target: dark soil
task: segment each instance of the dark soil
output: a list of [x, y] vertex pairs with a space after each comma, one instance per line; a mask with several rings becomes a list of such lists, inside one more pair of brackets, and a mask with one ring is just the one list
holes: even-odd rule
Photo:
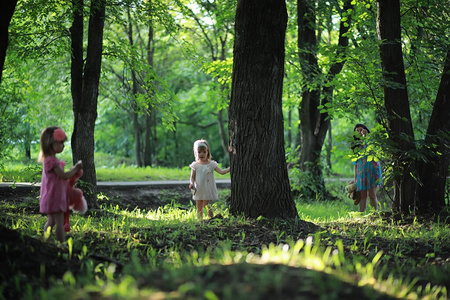
[[[75, 275], [82, 271], [82, 263], [78, 258], [77, 253], [73, 253], [71, 259], [68, 259], [69, 253], [67, 247], [44, 241], [41, 235], [28, 236], [0, 225], [0, 295], [7, 299], [15, 299], [21, 296], [17, 294], [17, 285], [23, 285], [23, 292], [26, 293], [25, 285], [28, 284], [35, 288], [39, 287], [47, 288], [53, 280], [61, 278], [69, 270]], [[243, 250], [251, 252], [259, 252], [262, 246], [279, 242], [279, 232], [284, 231], [295, 239], [304, 239], [312, 233], [319, 231], [331, 231], [332, 227], [325, 229], [304, 221], [288, 222], [269, 220], [253, 220], [239, 227], [225, 226], [218, 222], [221, 230], [229, 237], [243, 238]], [[174, 200], [181, 205], [180, 209], [192, 207], [190, 191], [185, 188], [166, 190], [133, 189], [133, 190], [109, 188], [101, 192], [106, 195], [111, 203], [127, 209], [155, 209]], [[310, 275], [316, 271], [291, 268], [281, 265], [270, 265], [274, 273], [283, 273], [283, 285], [271, 294], [268, 290], [267, 297], [294, 299], [317, 299], [327, 292], [326, 287], [322, 291], [319, 283], [311, 283], [307, 287], [301, 283], [320, 276], [323, 288], [334, 284], [323, 284], [328, 281], [336, 281], [334, 277], [324, 274]], [[31, 214], [39, 213], [37, 189], [0, 189], [0, 200], [8, 202], [23, 203], [20, 213], [26, 211]], [[450, 246], [437, 252], [432, 245], [415, 243], [410, 245], [410, 251], [402, 253], [403, 258], [423, 261], [428, 253], [436, 253], [436, 258], [428, 257], [426, 262], [436, 265], [450, 265]], [[248, 266], [232, 265], [234, 266], [210, 266], [211, 269], [197, 272], [205, 272], [219, 283], [236, 281], [236, 274], [243, 276], [250, 270], [258, 271], [261, 266], [254, 265]], [[368, 287], [361, 287], [341, 282], [342, 289], [333, 293], [338, 299], [350, 296], [356, 296], [360, 299], [390, 299], [385, 295], [380, 295], [373, 291], [367, 292]], [[197, 232], [196, 245], [183, 244], [184, 248], [217, 245], [217, 240], [212, 240], [209, 230], [201, 230]], [[354, 239], [346, 241], [345, 236], [326, 234], [323, 243], [333, 246], [337, 239], [342, 239], [347, 252], [352, 255], [350, 248], [354, 243]], [[396, 246], [391, 242], [374, 237], [370, 243], [377, 243], [377, 250], [389, 254]], [[96, 264], [105, 261], [112, 261], [120, 267], [124, 262], [116, 261], [107, 253], [97, 253], [90, 257]], [[163, 280], [149, 282], [154, 288], [171, 291]], [[165, 248], [165, 241], [146, 240], [140, 242], [151, 244], [155, 248]], [[214, 222], [222, 216], [217, 217], [203, 222]], [[368, 260], [373, 253], [366, 253]], [[364, 236], [359, 243], [364, 243]], [[92, 209], [100, 213], [99, 209]]]

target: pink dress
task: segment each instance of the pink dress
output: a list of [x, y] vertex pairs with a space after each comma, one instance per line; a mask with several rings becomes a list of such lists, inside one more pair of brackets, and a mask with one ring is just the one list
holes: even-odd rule
[[197, 190], [196, 191], [193, 197], [193, 200], [218, 200], [217, 188], [214, 176], [214, 170], [219, 164], [215, 161], [211, 161], [207, 164], [201, 164], [197, 162], [194, 162], [189, 165], [190, 168], [195, 170], [196, 172], [195, 186]]
[[49, 214], [62, 212], [66, 212], [68, 209], [68, 199], [67, 195], [68, 187], [68, 181], [60, 178], [55, 172], [51, 172], [56, 166], [60, 165], [64, 171], [65, 162], [59, 160], [53, 156], [45, 158], [43, 166], [40, 195], [40, 212], [45, 214]]

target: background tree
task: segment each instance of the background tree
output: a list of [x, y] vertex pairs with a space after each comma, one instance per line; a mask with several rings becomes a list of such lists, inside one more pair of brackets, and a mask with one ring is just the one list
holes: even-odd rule
[[0, 9], [3, 13], [0, 23], [0, 82], [1, 84], [2, 73], [6, 56], [9, 38], [8, 28], [16, 6], [18, 0], [3, 0], [0, 5]]
[[379, 40], [381, 41], [380, 48], [381, 65], [385, 82], [384, 89], [384, 95], [387, 120], [387, 129], [392, 142], [398, 150], [393, 156], [395, 193], [394, 200], [394, 209], [407, 213], [415, 199], [415, 189], [410, 187], [414, 186], [414, 180], [411, 173], [413, 167], [412, 162], [409, 157], [404, 154], [414, 149], [414, 135], [411, 120], [402, 50], [401, 41], [401, 29], [400, 4], [399, 0], [389, 1], [382, 1], [377, 1], [378, 9], [377, 27]]
[[83, 45], [84, 21], [83, 13], [84, 11], [84, 0], [73, 0], [73, 21], [71, 29], [72, 44], [71, 88], [73, 101], [74, 121], [74, 129], [71, 141], [74, 164], [79, 160], [83, 160], [84, 172], [82, 180], [89, 184], [91, 188], [95, 188], [96, 184], [96, 176], [94, 158], [95, 145], [94, 138], [95, 123], [97, 118], [97, 106], [103, 46], [103, 30], [105, 18], [105, 0], [92, 0], [90, 8], [88, 34], [88, 39], [86, 57], [84, 57]]
[[[224, 153], [223, 158], [228, 160], [228, 139], [226, 127], [227, 109], [230, 96], [230, 86], [228, 78], [232, 74], [226, 69], [231, 69], [231, 48], [234, 32], [234, 16], [236, 4], [236, 0], [230, 0], [217, 2], [201, 0], [188, 1], [176, 0], [177, 5], [185, 18], [181, 23], [181, 28], [195, 38], [191, 48], [185, 48], [186, 54], [196, 59], [195, 63], [199, 65], [204, 71], [214, 77], [210, 80], [208, 89], [209, 105], [215, 108], [214, 115], [216, 116], [218, 132], [220, 137], [220, 143]], [[186, 38], [183, 43], [190, 43]]]
[[447, 178], [449, 173], [450, 159], [450, 118], [447, 117], [450, 110], [450, 50], [448, 50], [443, 70], [440, 84], [425, 139], [425, 143], [428, 147], [427, 158], [419, 162], [419, 173], [420, 183], [418, 189], [418, 194], [420, 201], [418, 205], [419, 211], [423, 213], [433, 213], [440, 212], [445, 206], [445, 198]]
[[[444, 199], [445, 185], [450, 155], [448, 137], [448, 130], [450, 126], [450, 122], [442, 111], [448, 111], [450, 107], [448, 97], [444, 93], [449, 90], [448, 40], [443, 46], [448, 50], [440, 52], [446, 54], [441, 83], [434, 104], [434, 108], [429, 123], [425, 142], [428, 142], [424, 148], [417, 144], [414, 134], [412, 124], [401, 41], [401, 18], [400, 1], [391, 1], [377, 0], [378, 13], [377, 24], [380, 46], [380, 53], [383, 72], [386, 115], [390, 149], [392, 156], [394, 184], [394, 198], [393, 209], [405, 216], [413, 212], [426, 213], [433, 211], [439, 211], [445, 206]], [[431, 184], [430, 180], [436, 181]], [[431, 194], [435, 199], [430, 198]]]
[[234, 59], [232, 81], [232, 90], [229, 114], [231, 173], [232, 177], [230, 211], [234, 214], [243, 214], [248, 217], [255, 218], [259, 216], [271, 217], [292, 218], [297, 216], [296, 208], [292, 198], [287, 171], [285, 157], [282, 108], [281, 104], [284, 70], [284, 48], [287, 19], [286, 5], [284, 0], [239, 0], [237, 4], [235, 31]]
[[318, 58], [319, 50], [319, 44], [321, 40], [321, 32], [318, 22], [318, 9], [316, 1], [310, 0], [298, 0], [298, 50], [303, 82], [299, 112], [300, 123], [299, 127], [300, 135], [300, 158], [297, 164], [301, 171], [310, 175], [308, 182], [303, 188], [311, 190], [311, 192], [303, 192], [309, 197], [324, 199], [326, 193], [320, 159], [326, 136], [331, 124], [330, 116], [327, 111], [322, 108], [327, 107], [332, 103], [334, 85], [333, 81], [336, 75], [340, 73], [346, 60], [346, 49], [348, 45], [348, 34], [353, 7], [350, 0], [344, 1], [342, 9], [338, 7], [340, 11], [340, 22], [338, 42], [327, 63], [329, 67], [327, 68], [320, 66]]

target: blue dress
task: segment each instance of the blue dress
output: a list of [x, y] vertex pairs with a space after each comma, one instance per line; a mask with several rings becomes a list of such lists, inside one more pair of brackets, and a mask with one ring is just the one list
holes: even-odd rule
[[356, 165], [356, 191], [368, 190], [375, 186], [382, 186], [382, 175], [380, 163], [381, 162], [373, 160], [368, 160], [369, 156], [373, 156], [367, 149], [367, 143], [364, 143], [361, 147], [357, 154], [358, 158], [355, 163]]

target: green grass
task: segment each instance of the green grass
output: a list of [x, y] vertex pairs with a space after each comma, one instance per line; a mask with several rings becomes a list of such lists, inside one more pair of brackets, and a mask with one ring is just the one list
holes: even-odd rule
[[[145, 167], [139, 168], [133, 165], [119, 164], [111, 164], [107, 165], [99, 163], [96, 163], [96, 169], [97, 181], [150, 181], [173, 180], [189, 180], [190, 175], [190, 171], [189, 167], [178, 168], [156, 167]], [[40, 182], [42, 169], [42, 165], [35, 162], [26, 163], [14, 161], [7, 161], [3, 163], [3, 169], [0, 165], [0, 182]], [[66, 161], [66, 171], [72, 165], [71, 160], [67, 160], [63, 157], [59, 159], [62, 159]], [[225, 175], [217, 175], [216, 178], [225, 179], [230, 177], [229, 173]]]
[[[67, 251], [60, 254], [67, 262], [75, 257], [83, 260], [82, 273], [67, 272], [60, 280], [50, 280], [48, 287], [43, 288], [42, 279], [51, 275], [52, 269], [42, 269], [39, 279], [16, 274], [0, 285], [0, 300], [7, 283], [25, 299], [108, 299], [262, 299], [270, 295], [277, 299], [286, 288], [299, 295], [309, 295], [310, 299], [339, 299], [343, 295], [338, 293], [351, 286], [352, 292], [378, 296], [384, 293], [393, 297], [412, 299], [447, 299], [450, 268], [448, 260], [450, 229], [448, 220], [429, 221], [415, 219], [408, 222], [402, 220], [395, 222], [385, 217], [389, 209], [389, 200], [379, 194], [382, 211], [378, 212], [368, 209], [365, 214], [357, 212], [357, 207], [344, 195], [342, 182], [328, 182], [327, 187], [336, 198], [332, 201], [296, 201], [299, 220], [286, 221], [250, 220], [230, 215], [227, 207], [223, 200], [213, 205], [214, 213], [223, 215], [223, 219], [198, 222], [194, 207], [182, 207], [174, 200], [166, 199], [166, 205], [156, 210], [126, 210], [121, 208], [121, 199], [110, 199], [104, 195], [97, 197], [100, 208], [83, 217], [74, 213], [71, 217], [72, 230], [68, 235]], [[39, 200], [35, 195], [15, 202], [0, 201], [0, 223], [25, 235], [43, 241], [42, 231], [46, 218], [38, 213]], [[134, 180], [188, 180], [190, 169], [142, 168], [117, 164], [117, 167], [97, 167], [99, 181]], [[37, 180], [40, 165], [4, 163], [3, 179], [22, 181]], [[321, 228], [318, 233], [298, 232], [294, 230], [300, 220], [313, 223]], [[35, 244], [30, 250], [17, 245], [21, 250], [36, 254], [40, 251]], [[221, 200], [230, 194], [228, 190], [220, 190]], [[313, 294], [325, 289], [328, 294]], [[45, 243], [57, 244], [53, 238]], [[98, 257], [104, 257], [105, 261], [99, 261]]]
[[[175, 202], [155, 210], [122, 210], [117, 203], [102, 195], [98, 200], [102, 208], [85, 217], [75, 214], [71, 217], [72, 231], [68, 234], [70, 251], [84, 260], [83, 273], [76, 275], [67, 272], [61, 280], [53, 281], [49, 288], [33, 287], [32, 280], [24, 298], [65, 299], [95, 298], [136, 299], [158, 297], [162, 299], [262, 299], [268, 293], [288, 287], [286, 280], [300, 280], [296, 286], [302, 282], [311, 282], [310, 288], [320, 290], [321, 285], [328, 284], [335, 295], [345, 284], [373, 289], [377, 293], [386, 293], [394, 297], [413, 299], [447, 299], [447, 290], [435, 283], [446, 282], [450, 273], [448, 266], [440, 269], [424, 261], [433, 259], [431, 254], [421, 262], [409, 259], [407, 254], [413, 251], [411, 242], [422, 242], [421, 246], [430, 244], [437, 253], [448, 245], [450, 226], [444, 223], [422, 223], [416, 220], [410, 227], [383, 221], [380, 214], [372, 212], [356, 213], [346, 200], [326, 203], [296, 203], [301, 219], [313, 222], [325, 229], [319, 234], [313, 234], [297, 239], [280, 223], [266, 233], [276, 234], [276, 240], [268, 244], [260, 245], [255, 249], [252, 240], [256, 237], [247, 229], [263, 230], [265, 222], [240, 218], [229, 215], [228, 209], [223, 202], [214, 204], [214, 211], [225, 217], [212, 222], [198, 222], [193, 206], [188, 210], [180, 209]], [[38, 205], [37, 199], [30, 199], [25, 203], [2, 203], [0, 207], [4, 214], [1, 218], [2, 224], [26, 235], [40, 238], [46, 218], [36, 213], [30, 213], [30, 207]], [[111, 262], [97, 263], [88, 257], [98, 254], [111, 258]], [[415, 285], [419, 281], [427, 280], [428, 285]], [[123, 266], [119, 269], [112, 261], [120, 262]], [[333, 295], [322, 295], [322, 299], [329, 299]], [[328, 281], [324, 281], [324, 276], [334, 276]], [[382, 238], [384, 246], [376, 243]], [[214, 283], [213, 277], [221, 283]]]

